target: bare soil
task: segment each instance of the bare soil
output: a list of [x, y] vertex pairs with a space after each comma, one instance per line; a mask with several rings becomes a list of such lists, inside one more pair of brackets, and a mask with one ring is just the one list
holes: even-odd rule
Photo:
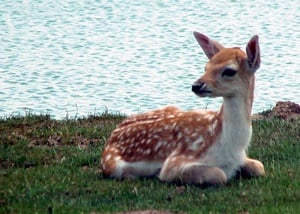
[[296, 120], [300, 119], [300, 105], [296, 103], [289, 101], [278, 101], [275, 106], [270, 110], [262, 112], [258, 114], [253, 115], [253, 119], [255, 120], [264, 119], [271, 119], [276, 118], [284, 120]]

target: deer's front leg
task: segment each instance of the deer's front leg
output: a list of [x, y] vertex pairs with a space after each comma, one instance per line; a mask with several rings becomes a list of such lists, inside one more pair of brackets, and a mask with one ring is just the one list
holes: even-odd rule
[[227, 181], [227, 177], [223, 170], [217, 167], [206, 166], [202, 166], [197, 163], [185, 160], [185, 157], [174, 157], [167, 161], [164, 165], [161, 171], [159, 176], [160, 180], [169, 182], [173, 182], [182, 184], [211, 185], [224, 185]]
[[201, 184], [210, 185], [222, 185], [226, 183], [227, 181], [227, 177], [223, 170], [217, 167], [205, 166], [194, 165], [187, 168], [183, 171], [181, 177], [180, 175], [180, 179], [182, 183], [193, 184], [198, 184], [203, 185]]
[[246, 158], [244, 165], [242, 166], [240, 170], [241, 176], [245, 178], [249, 178], [256, 177], [265, 176], [265, 174], [264, 165], [259, 161], [254, 159]]

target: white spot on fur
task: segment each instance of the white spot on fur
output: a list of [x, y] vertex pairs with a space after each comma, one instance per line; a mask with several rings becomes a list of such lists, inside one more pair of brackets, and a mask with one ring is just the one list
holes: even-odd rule
[[146, 143], [147, 145], [151, 143], [152, 141], [152, 139], [148, 138], [150, 139], [147, 139]]
[[192, 131], [191, 129], [186, 127], [185, 129], [184, 127], [184, 131], [185, 135], [190, 135]]
[[194, 156], [193, 155], [189, 155], [188, 158], [188, 160], [190, 160], [194, 159]]
[[119, 156], [115, 156], [114, 159], [115, 162], [119, 161], [120, 159], [121, 161], [121, 157]]
[[105, 157], [105, 161], [109, 161], [111, 158], [111, 154], [109, 154]]
[[144, 154], [149, 155], [151, 153], [151, 149], [147, 149], [144, 153]]
[[126, 152], [127, 148], [125, 147], [124, 146], [121, 150], [121, 153], [124, 154]]
[[156, 152], [159, 150], [163, 143], [163, 142], [160, 141], [155, 145], [154, 150]]
[[201, 148], [201, 144], [203, 144], [203, 138], [201, 135], [199, 138], [194, 141], [191, 145], [190, 149], [194, 151], [195, 151]]
[[177, 139], [181, 139], [182, 137], [182, 133], [180, 131], [177, 136]]
[[159, 139], [161, 137], [159, 135], [155, 134], [153, 136], [154, 139]]

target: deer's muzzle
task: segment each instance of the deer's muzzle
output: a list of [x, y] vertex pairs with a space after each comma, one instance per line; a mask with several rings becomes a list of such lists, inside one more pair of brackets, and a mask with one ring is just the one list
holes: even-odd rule
[[209, 91], [206, 84], [202, 82], [196, 82], [198, 83], [194, 83], [192, 86], [192, 90], [195, 94], [199, 95], [203, 95], [209, 93], [211, 93], [210, 89]]

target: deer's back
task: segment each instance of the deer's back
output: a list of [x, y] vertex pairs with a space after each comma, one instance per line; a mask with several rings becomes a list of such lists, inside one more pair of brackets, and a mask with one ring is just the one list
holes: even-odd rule
[[173, 155], [179, 154], [184, 155], [184, 154], [195, 157], [199, 157], [214, 141], [216, 137], [216, 133], [217, 129], [220, 129], [216, 112], [210, 111], [194, 111], [184, 112], [174, 107], [167, 107], [167, 108], [155, 110], [150, 112], [129, 117], [126, 119], [114, 130], [106, 144], [102, 158], [102, 165], [111, 164], [120, 160], [128, 162], [137, 162], [141, 161], [154, 162], [162, 162], [172, 154]]

